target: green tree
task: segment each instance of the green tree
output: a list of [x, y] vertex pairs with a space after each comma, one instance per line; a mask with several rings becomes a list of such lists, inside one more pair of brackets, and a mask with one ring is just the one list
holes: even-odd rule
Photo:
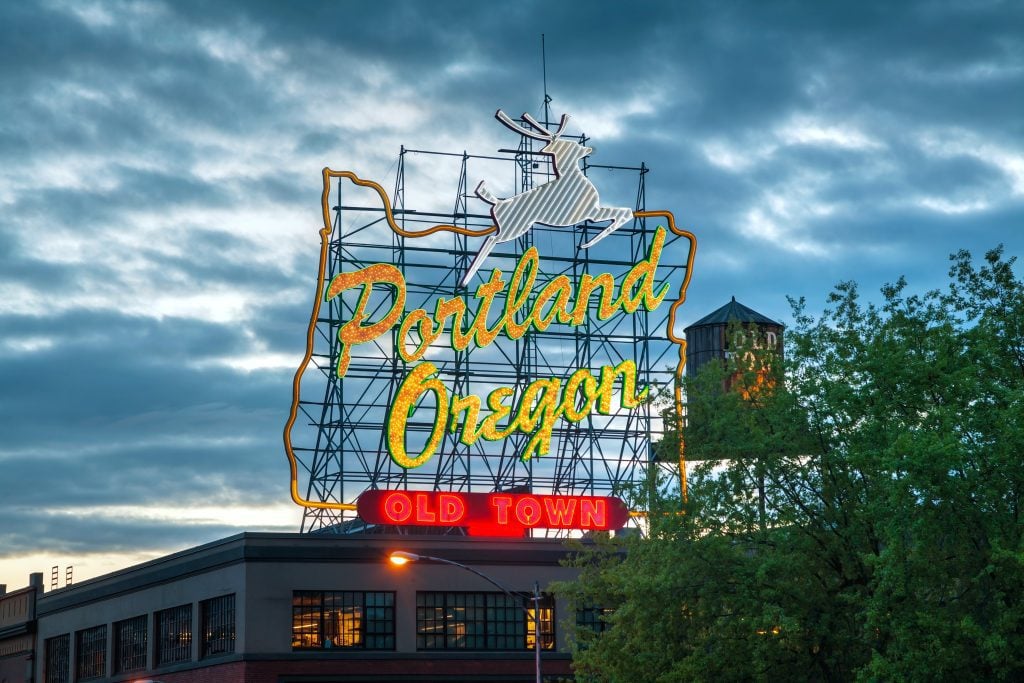
[[792, 301], [796, 324], [786, 334], [785, 363], [754, 347], [735, 349], [726, 365], [709, 364], [687, 388], [686, 440], [688, 457], [696, 462], [686, 502], [653, 495], [647, 538], [607, 540], [579, 550], [580, 580], [561, 588], [574, 604], [614, 607], [603, 632], [579, 632], [574, 658], [580, 676], [602, 681], [767, 680], [1020, 680], [1024, 675], [1024, 528], [1020, 514], [1024, 467], [1024, 286], [998, 248], [976, 267], [966, 251], [954, 255], [949, 291], [911, 295], [902, 279], [884, 288], [882, 305], [862, 305], [854, 283], [841, 283], [829, 297], [830, 306], [817, 320], [808, 315], [803, 301]]

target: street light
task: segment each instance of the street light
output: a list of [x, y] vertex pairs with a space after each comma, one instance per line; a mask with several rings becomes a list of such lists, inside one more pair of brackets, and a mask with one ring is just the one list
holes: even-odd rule
[[[529, 610], [518, 601], [521, 596], [512, 592], [487, 575], [469, 566], [444, 558], [426, 555], [421, 555], [404, 551], [393, 551], [389, 556], [389, 561], [397, 566], [401, 566], [410, 562], [423, 561], [429, 561], [451, 565], [475, 574], [497, 588], [510, 597], [515, 599], [528, 618], [531, 616]], [[535, 582], [534, 595], [531, 599], [534, 603], [534, 612], [533, 617], [535, 628], [535, 671], [536, 683], [542, 683], [540, 654], [541, 650], [541, 621], [539, 584]]]

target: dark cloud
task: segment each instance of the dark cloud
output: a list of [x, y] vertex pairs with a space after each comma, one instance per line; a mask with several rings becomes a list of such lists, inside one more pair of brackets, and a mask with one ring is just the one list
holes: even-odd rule
[[[8, 507], [57, 508], [121, 505], [140, 510], [152, 504], [177, 506], [213, 502], [263, 505], [283, 500], [288, 470], [279, 445], [287, 404], [287, 373], [261, 372], [253, 376], [223, 368], [202, 368], [202, 361], [213, 356], [229, 356], [246, 350], [240, 330], [186, 319], [155, 320], [89, 312], [74, 312], [53, 318], [9, 316], [6, 320], [11, 335], [46, 336], [55, 341], [47, 351], [0, 356], [0, 411], [5, 419], [4, 444], [0, 456], [0, 498]], [[99, 549], [109, 528], [109, 520], [96, 516], [93, 531]], [[29, 547], [13, 543], [34, 536], [13, 534], [7, 552], [18, 553]], [[91, 535], [77, 537], [80, 549], [87, 546]], [[176, 537], [165, 522], [161, 538]]]
[[[120, 518], [96, 514], [54, 514], [32, 509], [15, 511], [4, 516], [12, 523], [0, 530], [0, 559], [18, 555], [15, 549], [29, 547], [45, 547], [50, 554], [67, 554], [73, 557], [101, 553], [159, 553], [199, 544], [251, 529], [240, 526], [213, 522], [185, 524], [135, 518]], [[294, 531], [282, 527], [279, 531]]]
[[[225, 368], [203, 367], [203, 361], [241, 354], [248, 349], [242, 329], [185, 319], [132, 318], [93, 312], [78, 312], [50, 319], [9, 317], [11, 332], [22, 331], [25, 336], [46, 336], [54, 341], [50, 348], [23, 355], [13, 354], [0, 359], [5, 382], [0, 393], [5, 415], [13, 420], [5, 446], [45, 443], [48, 439], [79, 438], [61, 434], [60, 426], [81, 428], [111, 426], [150, 407], [168, 412], [167, 434], [181, 433], [182, 428], [173, 426], [173, 412], [211, 403], [225, 403], [241, 411], [267, 407], [267, 398], [262, 392], [281, 379], [267, 372], [240, 377], [239, 373]], [[33, 434], [35, 424], [47, 425], [49, 429]], [[279, 400], [269, 404], [287, 405], [286, 395]], [[16, 438], [24, 431], [24, 441]]]
[[[280, 502], [282, 489], [287, 485], [287, 462], [268, 447], [269, 432], [279, 433], [280, 429], [249, 428], [242, 431], [244, 423], [229, 406], [202, 406], [188, 413], [174, 414], [179, 430], [220, 425], [222, 435], [192, 434], [182, 438], [181, 431], [167, 430], [170, 420], [159, 414], [134, 416], [131, 422], [123, 421], [115, 426], [129, 429], [150, 428], [145, 440], [114, 442], [97, 445], [88, 441], [52, 448], [53, 456], [28, 455], [4, 458], [5, 479], [0, 483], [0, 493], [8, 500], [17, 500], [20, 505], [64, 509], [79, 506], [124, 506], [138, 514], [147, 506], [164, 501], [174, 507], [189, 507], [214, 501], [222, 505], [243, 503], [256, 506]], [[250, 418], [266, 422], [267, 415], [249, 414]], [[111, 438], [126, 438], [119, 429]]]
[[[67, 552], [172, 547], [236, 530], [229, 525], [180, 528], [168, 522], [115, 521], [92, 512], [77, 520], [30, 514], [52, 498], [74, 506], [98, 506], [114, 499], [141, 506], [203, 500], [225, 504], [285, 500], [285, 462], [280, 443], [294, 366], [244, 367], [260, 354], [301, 360], [318, 250], [320, 167], [350, 167], [391, 187], [398, 146], [489, 153], [516, 143], [491, 117], [495, 108], [539, 113], [542, 103], [540, 33], [545, 33], [552, 112], [573, 114], [575, 131], [588, 120], [597, 164], [648, 166], [647, 207], [670, 209], [699, 239], [698, 258], [684, 316], [696, 320], [732, 296], [786, 323], [785, 295], [808, 295], [813, 311], [836, 281], [856, 278], [867, 296], [904, 273], [918, 291], [944, 285], [949, 253], [965, 247], [979, 254], [1001, 242], [1016, 256], [1024, 247], [1024, 5], [1011, 2], [619, 2], [409, 2], [380, 3], [10, 3], [0, 10], [0, 408], [4, 441], [0, 446], [0, 544], [10, 555], [47, 547]], [[607, 201], [633, 202], [637, 177], [622, 171], [593, 172]], [[424, 168], [409, 181], [434, 190], [445, 207], [454, 195]], [[208, 311], [230, 296], [242, 310]]]
[[49, 284], [58, 288], [69, 286], [76, 276], [69, 269], [58, 264], [41, 261], [27, 255], [23, 243], [27, 241], [22, 233], [21, 225], [16, 225], [14, 221], [0, 217], [0, 278], [9, 281], [23, 281]]
[[[201, 228], [196, 228], [189, 232], [187, 245], [181, 254], [170, 255], [162, 253], [157, 249], [143, 251], [143, 255], [153, 264], [152, 276], [158, 285], [161, 280], [183, 282], [197, 287], [221, 284], [249, 293], [274, 293], [306, 284], [306, 278], [297, 278], [282, 271], [289, 263], [255, 265], [247, 257], [261, 248], [244, 235], [234, 234]], [[253, 313], [260, 314], [257, 308]]]
[[[254, 317], [250, 328], [257, 337], [267, 344], [268, 351], [295, 354], [305, 341], [296, 335], [296, 330], [304, 330], [308, 325], [316, 283], [304, 281], [306, 298], [293, 302], [266, 305], [260, 307], [258, 316]], [[297, 367], [299, 358], [297, 355]]]

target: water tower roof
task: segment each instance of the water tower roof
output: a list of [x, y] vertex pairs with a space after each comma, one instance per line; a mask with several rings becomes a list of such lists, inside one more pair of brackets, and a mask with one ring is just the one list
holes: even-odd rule
[[753, 323], [759, 325], [770, 325], [784, 327], [779, 323], [738, 302], [733, 295], [730, 302], [706, 316], [686, 327], [687, 330], [696, 327], [714, 325], [725, 325], [732, 321], [743, 323]]

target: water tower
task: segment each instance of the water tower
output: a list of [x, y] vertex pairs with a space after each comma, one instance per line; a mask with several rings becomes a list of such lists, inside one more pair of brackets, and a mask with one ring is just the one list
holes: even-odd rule
[[727, 332], [730, 324], [738, 323], [746, 328], [753, 327], [757, 329], [759, 337], [756, 343], [767, 349], [773, 349], [781, 356], [783, 348], [783, 325], [740, 303], [733, 296], [730, 302], [684, 329], [687, 344], [686, 375], [692, 380], [705, 364], [713, 360], [725, 361], [733, 344]]

